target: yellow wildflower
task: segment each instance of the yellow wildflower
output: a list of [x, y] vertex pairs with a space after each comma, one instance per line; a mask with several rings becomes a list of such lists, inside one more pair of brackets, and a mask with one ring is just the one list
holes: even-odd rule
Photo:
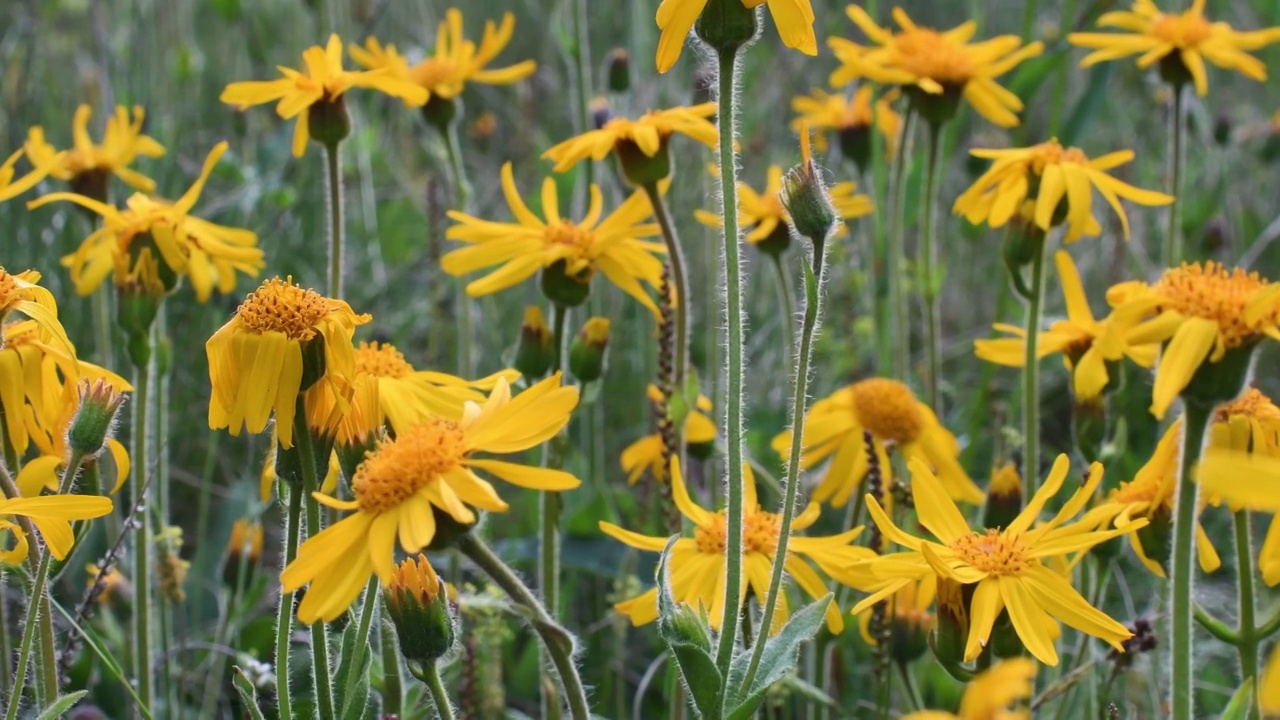
[[[656, 21], [661, 32], [656, 58], [657, 68], [660, 73], [666, 73], [680, 57], [686, 38], [706, 6], [708, 0], [662, 0], [657, 10]], [[754, 8], [766, 3], [783, 42], [786, 46], [812, 56], [817, 56], [817, 43], [814, 27], [815, 16], [809, 0], [741, 0], [746, 8]]]
[[0, 533], [7, 531], [14, 535], [15, 542], [13, 548], [7, 549], [0, 543], [0, 563], [17, 564], [25, 561], [29, 548], [29, 540], [16, 519], [20, 516], [27, 517], [40, 535], [55, 560], [64, 560], [75, 543], [75, 539], [70, 522], [98, 518], [113, 512], [113, 503], [109, 498], [101, 496], [73, 495], [53, 495], [38, 497], [7, 498], [0, 494]]
[[791, 100], [792, 110], [799, 115], [792, 123], [792, 128], [798, 133], [805, 124], [816, 133], [815, 144], [819, 151], [825, 151], [827, 146], [826, 132], [835, 132], [843, 143], [846, 134], [869, 132], [873, 126], [885, 139], [889, 157], [896, 156], [902, 122], [901, 116], [891, 105], [900, 95], [899, 91], [893, 90], [881, 94], [872, 107], [873, 86], [869, 84], [863, 84], [851, 95], [844, 93], [830, 93], [815, 87], [808, 96], [797, 96]]
[[[664, 481], [662, 439], [660, 434], [654, 433], [638, 439], [626, 447], [621, 454], [620, 463], [623, 471], [628, 473], [627, 483], [633, 485], [648, 471], [653, 479]], [[707, 415], [713, 408], [712, 401], [704, 395], [699, 395], [696, 402], [696, 408], [689, 411], [684, 420], [683, 435], [686, 444], [696, 445], [714, 442], [717, 436], [717, 429], [713, 420]], [[666, 409], [661, 390], [656, 385], [650, 384], [646, 392], [649, 401], [657, 407]]]
[[1015, 658], [1002, 661], [974, 677], [965, 687], [958, 714], [928, 710], [913, 712], [903, 716], [900, 720], [1025, 720], [1031, 716], [1025, 711], [1007, 709], [1014, 703], [1030, 699], [1033, 693], [1037, 671], [1036, 662], [1026, 658]]
[[106, 201], [106, 181], [112, 173], [138, 192], [151, 193], [155, 191], [155, 181], [130, 167], [139, 156], [155, 158], [165, 155], [165, 148], [142, 130], [146, 114], [142, 107], [134, 106], [131, 112], [123, 106], [117, 106], [113, 117], [108, 118], [101, 145], [93, 144], [87, 128], [92, 111], [89, 105], [83, 104], [77, 108], [73, 122], [73, 147], [64, 151], [58, 151], [46, 141], [44, 130], [40, 125], [30, 128], [25, 148], [33, 166], [46, 168], [49, 176], [71, 183], [73, 191], [89, 196], [98, 201]]
[[36, 167], [25, 175], [15, 181], [17, 160], [23, 155], [24, 151], [20, 149], [11, 154], [0, 166], [0, 201], [8, 200], [29, 190], [48, 174], [50, 167], [46, 165]]
[[700, 105], [649, 111], [636, 120], [615, 117], [608, 120], [598, 129], [590, 130], [554, 146], [542, 154], [542, 158], [554, 161], [554, 172], [563, 172], [583, 159], [602, 160], [612, 152], [622, 154], [638, 152], [649, 158], [656, 156], [667, 144], [671, 136], [678, 133], [689, 137], [711, 148], [717, 147], [720, 132], [708, 118], [716, 115], [715, 103], [705, 103]]

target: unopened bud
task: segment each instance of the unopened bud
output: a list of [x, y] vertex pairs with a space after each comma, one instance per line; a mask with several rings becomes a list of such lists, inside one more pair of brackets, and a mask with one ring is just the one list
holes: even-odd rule
[[617, 48], [610, 52], [608, 57], [607, 86], [610, 91], [616, 93], [624, 93], [629, 90], [631, 84], [629, 54], [625, 49]]
[[953, 664], [963, 662], [965, 647], [969, 630], [969, 621], [964, 590], [964, 586], [950, 579], [939, 577], [937, 581], [937, 615], [932, 646], [935, 653], [942, 662]]
[[308, 107], [308, 132], [314, 140], [325, 147], [334, 148], [351, 133], [351, 119], [346, 107], [345, 96], [341, 95], [331, 100], [322, 99]]
[[589, 265], [571, 273], [567, 260], [559, 260], [546, 267], [541, 272], [541, 287], [545, 296], [554, 303], [566, 307], [577, 307], [586, 301], [590, 292], [590, 282], [594, 273]]
[[422, 116], [427, 123], [438, 130], [443, 134], [447, 132], [449, 127], [461, 113], [461, 100], [456, 98], [447, 98], [433, 92], [421, 109]]
[[670, 135], [659, 134], [659, 145], [657, 151], [652, 155], [647, 154], [634, 140], [622, 139], [615, 143], [614, 155], [617, 159], [624, 177], [633, 187], [644, 187], [670, 177], [672, 165], [669, 150]]
[[613, 117], [612, 111], [609, 103], [607, 99], [602, 97], [596, 97], [590, 102], [589, 107], [593, 127], [598, 130], [603, 128]]
[[102, 379], [92, 382], [84, 378], [78, 385], [79, 406], [68, 428], [68, 445], [72, 451], [86, 457], [96, 457], [103, 449], [107, 440], [113, 433], [119, 409], [125, 401], [126, 396], [117, 392], [110, 383]]
[[570, 350], [569, 367], [573, 375], [582, 382], [591, 382], [600, 378], [603, 374], [610, 329], [610, 320], [602, 317], [592, 317], [585, 322], [578, 334]]
[[735, 52], [755, 36], [758, 29], [757, 13], [755, 7], [749, 8], [740, 0], [709, 0], [695, 24], [696, 35], [718, 54]]
[[807, 124], [801, 127], [802, 162], [790, 170], [784, 179], [781, 199], [790, 216], [792, 224], [799, 234], [813, 241], [817, 253], [836, 224], [836, 214], [826, 187], [812, 159]]
[[546, 374], [554, 360], [554, 338], [540, 308], [536, 306], [526, 306], [513, 365], [523, 376], [532, 380], [540, 378]]
[[1022, 482], [1014, 463], [1008, 463], [993, 472], [991, 482], [988, 489], [983, 518], [984, 526], [989, 529], [1007, 527], [1021, 512], [1023, 503]]
[[243, 576], [243, 582], [247, 584], [258, 566], [264, 543], [264, 532], [262, 524], [257, 520], [241, 518], [233, 522], [223, 572], [223, 580], [230, 587], [237, 587]]
[[416, 558], [408, 558], [395, 568], [390, 582], [385, 589], [386, 607], [397, 632], [401, 652], [407, 660], [423, 664], [434, 663], [449, 652], [455, 640], [454, 614], [448, 603], [445, 587], [424, 555], [419, 554]]

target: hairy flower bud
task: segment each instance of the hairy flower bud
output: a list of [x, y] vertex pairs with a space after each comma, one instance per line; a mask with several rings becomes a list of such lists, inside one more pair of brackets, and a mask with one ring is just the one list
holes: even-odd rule
[[578, 334], [570, 350], [569, 361], [569, 369], [578, 380], [585, 382], [591, 382], [600, 378], [604, 371], [606, 352], [609, 340], [610, 322], [606, 317], [592, 317], [585, 322]]
[[554, 339], [551, 331], [540, 308], [536, 306], [526, 306], [513, 365], [523, 376], [532, 380], [546, 375], [554, 359]]
[[450, 651], [455, 639], [454, 615], [447, 598], [445, 587], [424, 555], [419, 554], [416, 558], [407, 558], [395, 569], [390, 582], [385, 588], [386, 608], [396, 629], [401, 652], [407, 660], [419, 663], [434, 663]]
[[117, 392], [106, 380], [100, 379], [93, 382], [83, 378], [77, 387], [79, 406], [68, 428], [68, 445], [73, 453], [77, 453], [87, 458], [96, 456], [101, 452], [114, 430], [118, 411], [125, 401], [126, 396]]
[[784, 179], [781, 198], [796, 231], [814, 242], [816, 255], [835, 226], [837, 218], [829, 193], [812, 159], [807, 125], [801, 127], [802, 162], [788, 172]]

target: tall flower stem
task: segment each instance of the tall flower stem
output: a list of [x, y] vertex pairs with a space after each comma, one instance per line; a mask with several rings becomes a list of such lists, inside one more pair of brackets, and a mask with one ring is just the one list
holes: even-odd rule
[[[794, 339], [788, 334], [796, 318], [795, 300], [791, 280], [781, 255], [773, 255], [772, 263], [776, 272], [781, 320], [781, 325], [784, 336], [784, 363], [783, 372], [789, 372], [795, 365], [795, 354]], [[806, 306], [806, 322], [809, 307]]]
[[[788, 460], [778, 540], [768, 594], [760, 621], [761, 632], [765, 635], [772, 626], [773, 618], [783, 583], [784, 568], [797, 501], [810, 368], [812, 349], [821, 307], [821, 298], [824, 281], [825, 238], [814, 238], [815, 249], [812, 269], [806, 264], [804, 271], [805, 295], [806, 299], [803, 319], [799, 337], [799, 353], [793, 383], [791, 419], [792, 439]], [[752, 687], [766, 644], [763, 638], [754, 645], [742, 687]]]
[[925, 170], [922, 225], [922, 238], [917, 265], [917, 282], [924, 313], [926, 336], [927, 374], [926, 388], [930, 406], [936, 413], [941, 413], [940, 380], [941, 371], [939, 287], [938, 251], [936, 235], [940, 156], [942, 139], [941, 123], [929, 122], [927, 157]]
[[[587, 22], [587, 0], [570, 0], [574, 39], [573, 68], [578, 109], [579, 134], [592, 130], [590, 102], [591, 92], [590, 52], [589, 45], [590, 37]], [[589, 198], [589, 189], [594, 181], [594, 161], [584, 162], [580, 198]]]
[[533, 593], [493, 551], [472, 532], [462, 536], [457, 542], [458, 549], [484, 572], [516, 603], [529, 611], [531, 624], [540, 637], [558, 673], [573, 720], [589, 720], [590, 714], [586, 693], [576, 666], [573, 660], [574, 638], [548, 614], [546, 608], [539, 602]]
[[742, 280], [737, 190], [737, 159], [734, 148], [736, 137], [736, 97], [737, 50], [723, 49], [718, 52], [718, 79], [719, 165], [724, 236], [725, 310], [727, 368], [726, 426], [727, 430], [728, 475], [726, 533], [726, 574], [724, 610], [717, 654], [717, 665], [723, 678], [728, 678], [730, 665], [737, 641], [741, 598], [740, 593], [743, 565], [743, 535], [744, 499], [742, 453], [743, 448], [744, 364]]
[[[293, 609], [295, 593], [281, 591], [277, 613], [276, 640], [275, 646], [278, 711], [281, 720], [292, 720], [291, 692], [289, 685], [289, 655], [293, 624]], [[284, 534], [284, 556], [281, 567], [285, 567], [296, 558], [301, 533], [302, 521], [303, 489], [286, 482], [289, 486], [288, 493], [288, 504]]]
[[1040, 405], [1039, 386], [1039, 353], [1038, 348], [1045, 281], [1045, 243], [1047, 238], [1039, 230], [1032, 230], [1033, 236], [1032, 283], [1027, 301], [1025, 351], [1023, 366], [1022, 386], [1023, 478], [1028, 491], [1025, 497], [1031, 498], [1038, 488], [1039, 478]]
[[1193, 481], [1192, 473], [1200, 458], [1203, 444], [1213, 408], [1209, 403], [1194, 402], [1184, 398], [1182, 454], [1178, 480], [1178, 495], [1175, 509], [1174, 540], [1172, 559], [1172, 641], [1170, 691], [1172, 695], [1173, 720], [1190, 720], [1194, 717], [1193, 668], [1193, 588], [1198, 485]]
[[384, 716], [398, 717], [402, 716], [403, 696], [403, 688], [401, 668], [401, 656], [397, 649], [394, 627], [385, 613], [381, 613], [379, 623], [381, 652], [383, 668], [382, 705]]
[[676, 301], [674, 305], [675, 319], [675, 337], [672, 362], [672, 389], [683, 394], [688, 365], [689, 332], [690, 318], [687, 268], [681, 245], [669, 211], [655, 181], [644, 185], [644, 189], [650, 201], [666, 247], [671, 271], [669, 275], [675, 291]]
[[353, 647], [355, 656], [349, 659], [347, 676], [343, 678], [341, 687], [346, 688], [356, 687], [358, 678], [364, 663], [364, 654], [369, 648], [369, 639], [379, 600], [379, 581], [375, 578], [371, 578], [367, 585], [357, 627], [357, 633]]
[[[540, 528], [538, 566], [539, 588], [546, 611], [553, 618], [558, 618], [560, 602], [560, 552], [561, 548], [560, 525], [561, 498], [556, 494], [544, 492], [539, 494], [539, 524]], [[559, 303], [554, 303], [552, 325], [554, 351], [551, 372], [562, 371], [564, 364], [563, 350], [566, 339], [566, 328], [569, 308]], [[553, 464], [552, 438], [542, 445], [542, 463], [544, 467]], [[558, 701], [552, 694], [544, 692], [542, 699], [544, 717], [551, 711], [551, 706]], [[544, 688], [550, 684], [543, 682]]]
[[410, 672], [427, 686], [431, 694], [433, 702], [440, 720], [455, 720], [454, 708], [441, 680], [436, 662], [430, 662], [422, 665], [420, 669], [410, 665]]
[[154, 707], [153, 678], [155, 656], [152, 638], [152, 560], [150, 555], [153, 542], [149, 504], [150, 486], [149, 477], [150, 467], [148, 442], [151, 424], [151, 374], [148, 364], [134, 367], [133, 384], [135, 389], [132, 406], [130, 455], [132, 459], [132, 474], [130, 485], [133, 496], [133, 511], [137, 528], [134, 538], [132, 570], [134, 589], [133, 628], [133, 675], [136, 680], [138, 702], [149, 711]]
[[1174, 83], [1171, 115], [1170, 120], [1170, 194], [1173, 198], [1168, 209], [1166, 234], [1162, 248], [1162, 266], [1167, 268], [1179, 266], [1184, 257], [1184, 250], [1181, 235], [1181, 183], [1185, 138], [1185, 120], [1183, 112], [1183, 100], [1185, 92], [1185, 83]]
[[[313, 494], [321, 487], [321, 477], [317, 464], [315, 442], [307, 422], [307, 416], [301, 395], [299, 395], [295, 417], [294, 439], [301, 466], [302, 485], [308, 535], [313, 536], [321, 531], [321, 509]], [[318, 714], [321, 720], [330, 720], [336, 717], [333, 686], [332, 669], [329, 662], [327, 624], [321, 620], [310, 625], [312, 664], [312, 674]], [[367, 624], [364, 629], [367, 638]]]
[[899, 147], [891, 172], [889, 235], [885, 271], [888, 275], [888, 285], [890, 312], [892, 319], [892, 377], [905, 382], [908, 376], [910, 344], [909, 319], [909, 309], [904, 287], [905, 241], [906, 227], [905, 200], [906, 178], [910, 171], [911, 137], [915, 115], [909, 105], [903, 114]]
[[328, 221], [329, 261], [329, 273], [328, 296], [335, 299], [343, 299], [344, 237], [343, 191], [340, 143], [324, 143], [326, 166], [326, 196]]
[[1254, 709], [1253, 716], [1262, 717], [1261, 709], [1258, 704], [1259, 663], [1254, 582], [1254, 561], [1251, 546], [1251, 527], [1249, 511], [1241, 509], [1234, 514], [1238, 600], [1238, 640], [1236, 644], [1239, 657], [1242, 682], [1253, 679], [1255, 688], [1250, 704]]
[[[457, 359], [459, 376], [469, 378], [474, 373], [473, 349], [474, 339], [472, 311], [473, 300], [466, 292], [464, 283], [459, 279], [455, 279], [458, 313]], [[445, 141], [445, 146], [455, 193], [456, 210], [467, 213], [471, 194], [471, 186], [467, 176], [457, 129], [458, 122], [455, 117], [445, 125], [438, 127]], [[461, 114], [460, 101], [453, 101], [459, 104], [458, 114]]]

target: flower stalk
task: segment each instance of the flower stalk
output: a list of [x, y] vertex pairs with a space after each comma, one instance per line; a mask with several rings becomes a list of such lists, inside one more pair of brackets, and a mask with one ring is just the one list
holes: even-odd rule
[[436, 662], [429, 662], [417, 667], [410, 665], [410, 670], [413, 675], [427, 686], [431, 694], [433, 702], [440, 720], [456, 720], [453, 705], [443, 685]]
[[[666, 247], [670, 269], [670, 279], [674, 289], [675, 336], [673, 349], [671, 386], [674, 392], [684, 393], [688, 362], [690, 312], [689, 308], [688, 277], [682, 248], [668, 209], [655, 181], [644, 184], [644, 189], [650, 201]], [[677, 437], [678, 447], [682, 444]]]
[[924, 183], [922, 227], [922, 238], [917, 265], [917, 282], [925, 320], [927, 367], [926, 389], [930, 407], [937, 413], [941, 414], [940, 380], [941, 344], [938, 295], [939, 282], [938, 257], [936, 234], [940, 157], [942, 138], [942, 123], [929, 121], [927, 125], [928, 131], [928, 144]]
[[[1236, 645], [1239, 659], [1242, 683], [1252, 679], [1256, 689], [1260, 681], [1259, 670], [1258, 636], [1256, 621], [1256, 603], [1253, 573], [1254, 562], [1251, 545], [1250, 512], [1243, 509], [1234, 513], [1238, 606], [1238, 629]], [[1263, 717], [1262, 710], [1259, 704], [1259, 693], [1254, 691], [1250, 703], [1254, 716]]]
[[402, 659], [397, 649], [394, 627], [385, 613], [380, 613], [379, 627], [380, 635], [380, 645], [383, 669], [383, 681], [381, 690], [382, 706], [384, 715], [398, 717], [402, 715], [403, 700]]
[[340, 148], [340, 142], [324, 143], [324, 150], [326, 165], [326, 194], [328, 222], [329, 257], [329, 274], [328, 297], [339, 299], [343, 298], [344, 228], [343, 190]]
[[1172, 88], [1173, 95], [1170, 122], [1170, 194], [1173, 198], [1168, 210], [1166, 235], [1162, 247], [1162, 266], [1170, 268], [1179, 266], [1184, 258], [1184, 249], [1181, 236], [1181, 222], [1180, 218], [1182, 170], [1185, 140], [1185, 120], [1183, 112], [1183, 101], [1186, 83], [1173, 83]]
[[[468, 212], [471, 193], [471, 186], [467, 176], [457, 129], [458, 122], [456, 116], [444, 126], [436, 125], [443, 137], [455, 193], [455, 209], [461, 212]], [[458, 319], [457, 363], [459, 377], [471, 377], [474, 365], [473, 356], [472, 299], [465, 290], [465, 282], [455, 281], [457, 295]], [[452, 101], [458, 105], [460, 111], [461, 100]]]
[[[795, 366], [795, 350], [792, 338], [786, 336], [796, 318], [795, 301], [791, 281], [781, 255], [772, 255], [772, 264], [775, 270], [781, 318], [781, 327], [784, 334], [784, 372], [789, 370]], [[806, 321], [809, 308], [806, 307]]]
[[[318, 468], [314, 438], [308, 425], [305, 404], [300, 393], [297, 403], [294, 438], [302, 476], [302, 493], [305, 504], [307, 535], [317, 535], [321, 529], [321, 512], [319, 504], [312, 495], [321, 487], [321, 476]], [[321, 620], [310, 625], [312, 664], [312, 676], [318, 713], [321, 720], [336, 717], [331, 667], [329, 662], [327, 624]], [[366, 638], [368, 631], [368, 625], [362, 620]]]
[[[561, 548], [560, 523], [561, 499], [558, 494], [544, 492], [539, 494], [539, 524], [540, 528], [538, 566], [539, 588], [542, 594], [542, 602], [551, 618], [558, 618], [560, 599], [560, 554]], [[554, 303], [552, 320], [553, 358], [551, 373], [560, 372], [564, 366], [564, 349], [569, 308], [560, 303]], [[542, 445], [542, 466], [547, 467], [553, 464], [552, 438]], [[552, 711], [557, 700], [552, 694], [544, 691], [542, 699], [544, 715]], [[544, 689], [551, 686], [550, 681], [543, 681]]]
[[886, 269], [888, 276], [888, 286], [890, 313], [892, 320], [892, 365], [885, 370], [892, 378], [905, 382], [908, 376], [910, 335], [909, 328], [909, 310], [904, 286], [903, 269], [905, 262], [905, 200], [906, 178], [910, 169], [910, 140], [915, 113], [909, 105], [903, 114], [899, 151], [894, 160], [891, 175], [889, 232]]
[[[277, 696], [278, 712], [281, 720], [292, 720], [291, 690], [289, 684], [289, 655], [293, 624], [293, 610], [295, 593], [281, 591], [277, 613], [276, 640], [275, 646], [276, 660], [275, 674], [277, 681]], [[284, 534], [284, 556], [282, 567], [288, 566], [296, 557], [301, 535], [303, 493], [302, 489], [287, 482], [288, 504]]]
[[[1031, 498], [1038, 489], [1040, 460], [1039, 455], [1040, 434], [1039, 357], [1038, 348], [1045, 282], [1045, 234], [1037, 229], [1028, 230], [1033, 248], [1031, 261], [1032, 283], [1027, 299], [1025, 352], [1022, 377], [1023, 463], [1022, 474], [1027, 487], [1024, 497]], [[1019, 270], [1010, 268], [1016, 277]]]
[[1198, 504], [1198, 485], [1193, 479], [1194, 469], [1198, 463], [1213, 410], [1212, 404], [1184, 399], [1182, 454], [1178, 478], [1178, 493], [1175, 510], [1174, 537], [1171, 566], [1173, 588], [1172, 607], [1172, 640], [1170, 688], [1174, 720], [1190, 720], [1194, 717], [1193, 668], [1193, 589], [1196, 527]]
[[133, 496], [133, 511], [138, 525], [134, 536], [132, 573], [134, 582], [135, 603], [133, 615], [133, 674], [137, 684], [137, 699], [143, 709], [150, 711], [154, 704], [153, 681], [155, 654], [152, 639], [152, 560], [150, 555], [153, 538], [149, 516], [149, 436], [152, 410], [150, 362], [145, 362], [140, 365], [135, 364], [133, 382], [135, 392], [132, 405], [131, 442], [132, 474], [130, 485]]

